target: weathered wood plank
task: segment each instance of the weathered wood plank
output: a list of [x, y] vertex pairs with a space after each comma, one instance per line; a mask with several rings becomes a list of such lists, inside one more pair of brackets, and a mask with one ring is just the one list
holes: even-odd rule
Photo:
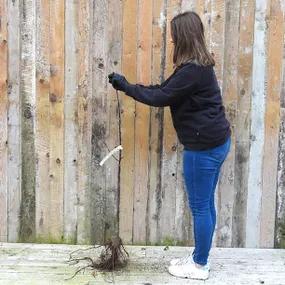
[[64, 23], [65, 21], [65, 42], [69, 46], [65, 50], [65, 68], [64, 113], [64, 182], [64, 215], [64, 238], [67, 240], [76, 241], [77, 232], [77, 208], [78, 202], [77, 198], [78, 182], [78, 142], [77, 138], [78, 130], [78, 115], [77, 111], [78, 99], [77, 93], [78, 89], [78, 84], [77, 77], [79, 64], [77, 55], [78, 51], [81, 47], [81, 44], [78, 40], [78, 19], [77, 15], [78, 11], [78, 1], [66, 1], [65, 8], [66, 9]]
[[[134, 195], [133, 191], [134, 187], [134, 136], [135, 100], [124, 95], [121, 100], [122, 104], [122, 135], [123, 155], [121, 163], [120, 192], [120, 205], [119, 228], [119, 234], [125, 243], [131, 243], [133, 236], [133, 199]], [[133, 16], [137, 14], [137, 1], [127, 0], [123, 2], [123, 26], [122, 43], [123, 47], [122, 56], [122, 72], [130, 82], [136, 82], [137, 75], [136, 64], [137, 66], [136, 54], [137, 42], [136, 44], [137, 36], [136, 30], [137, 28], [137, 18]]]
[[[279, 142], [278, 165], [277, 188], [277, 204], [276, 219], [275, 242], [275, 247], [281, 248], [285, 248], [285, 107], [285, 106], [281, 108], [280, 117], [280, 125]], [[285, 94], [283, 88], [282, 97]], [[282, 79], [285, 79], [284, 75]]]
[[[120, 193], [119, 184], [119, 174], [120, 176], [119, 161], [120, 155], [118, 152], [115, 156], [118, 160], [112, 158], [107, 161], [105, 165], [106, 169], [106, 204], [105, 209], [107, 226], [105, 232], [105, 237], [110, 238], [113, 234], [118, 234], [119, 228], [119, 197]], [[108, 74], [115, 71], [121, 73], [122, 36], [122, 2], [119, 2], [114, 5], [114, 1], [109, 0], [108, 23], [109, 26], [108, 31], [108, 43], [106, 69], [107, 67]], [[110, 150], [119, 145], [120, 143], [120, 138], [119, 131], [120, 133], [119, 115], [121, 115], [118, 106], [117, 94], [113, 87], [108, 82], [107, 90], [108, 92], [106, 112], [108, 115], [107, 119], [108, 121], [106, 133], [106, 144]], [[119, 104], [121, 99], [119, 98]]]
[[106, 132], [107, 128], [107, 116], [106, 112], [107, 104], [107, 71], [105, 67], [107, 62], [107, 48], [106, 50], [108, 35], [107, 31], [108, 21], [108, 0], [95, 1], [93, 8], [93, 24], [92, 28], [93, 32], [92, 61], [93, 81], [92, 114], [92, 174], [90, 199], [89, 204], [91, 216], [91, 237], [92, 243], [103, 243], [105, 238], [105, 230], [107, 226], [105, 222], [106, 192], [106, 167], [101, 167], [99, 164], [100, 161], [108, 151], [105, 145]]
[[78, 104], [77, 108], [78, 116], [78, 161], [77, 159], [78, 168], [77, 207], [77, 235], [76, 237], [77, 243], [91, 243], [90, 214], [89, 208], [90, 194], [91, 164], [91, 142], [92, 120], [92, 90], [93, 86], [92, 77], [92, 25], [93, 21], [92, 14], [92, 4], [89, 0], [84, 0], [78, 2], [78, 13], [77, 17], [78, 23], [78, 31], [77, 40], [80, 46], [77, 51], [78, 64], [77, 75], [78, 84], [77, 88]]
[[195, 0], [181, 0], [181, 12], [192, 11], [196, 10], [195, 9], [195, 5], [197, 1]]
[[35, 117], [35, 46], [35, 25], [36, 21], [35, 14], [35, 0], [26, 0], [21, 1], [20, 12], [21, 40], [21, 64], [20, 68], [21, 72], [20, 78], [21, 98], [21, 134], [22, 138], [21, 145], [21, 152], [22, 156], [21, 171], [22, 176], [21, 195], [20, 226], [19, 232], [21, 241], [26, 241], [33, 240], [35, 235], [35, 145], [34, 141], [35, 137], [34, 131]]
[[[211, 0], [211, 19], [210, 24], [210, 50], [214, 53], [215, 63], [216, 61], [215, 69], [216, 75], [222, 92], [223, 84], [222, 85], [223, 74], [224, 45], [225, 31], [225, 0]], [[207, 10], [209, 9], [206, 5], [205, 9]]]
[[196, 0], [195, 3], [195, 11], [200, 17], [204, 25], [204, 32], [205, 40], [208, 48], [212, 53], [212, 49], [211, 40], [212, 40], [211, 36], [211, 32], [212, 12], [212, 1], [210, 0]]
[[7, 241], [8, 235], [8, 227], [7, 220], [8, 222], [7, 211], [8, 207], [7, 203], [8, 193], [8, 172], [7, 174], [8, 167], [7, 163], [8, 153], [8, 122], [7, 117], [8, 113], [7, 76], [8, 55], [7, 44], [7, 8], [6, 1], [2, 0], [0, 3], [0, 63], [1, 67], [0, 74], [0, 241]]
[[[277, 177], [277, 184], [276, 219], [275, 238], [275, 242], [274, 247], [285, 248], [285, 45], [283, 42], [283, 55], [282, 59], [283, 65], [282, 76], [283, 74], [282, 80], [280, 96], [280, 116], [279, 139], [278, 160]], [[283, 13], [285, 14], [285, 5], [283, 5], [282, 8]], [[285, 30], [284, 28], [283, 39], [285, 39]]]
[[262, 184], [262, 176], [264, 137], [264, 128], [265, 100], [266, 95], [265, 90], [266, 83], [265, 79], [266, 73], [266, 37], [267, 33], [266, 20], [268, 13], [267, 0], [260, 0], [255, 3], [256, 5], [254, 31], [253, 62], [253, 66], [252, 75], [254, 79], [252, 86], [251, 115], [251, 125], [250, 134], [251, 144], [249, 162], [248, 192], [247, 201], [246, 237], [245, 247], [258, 247], [260, 243], [260, 229]]
[[[176, 199], [177, 165], [177, 151], [178, 141], [176, 133], [173, 126], [169, 107], [164, 108], [163, 129], [162, 165], [161, 172], [161, 208], [159, 226], [159, 242], [167, 241], [175, 236], [175, 217], [176, 207], [175, 203]], [[173, 17], [179, 13], [181, 4], [174, 0], [172, 0], [167, 2], [166, 21], [166, 42], [165, 59], [166, 57], [165, 71], [166, 77], [169, 77], [173, 71], [173, 66], [172, 55], [173, 47], [171, 41], [170, 26], [170, 22]]]
[[64, 76], [65, 72], [64, 65], [64, 53], [65, 49], [64, 36], [64, 21], [65, 5], [64, 1], [57, 0], [50, 2], [50, 54], [51, 73], [50, 84], [50, 168], [50, 218], [49, 216], [50, 223], [49, 227], [50, 233], [55, 239], [63, 239], [63, 231], [64, 211], [63, 207], [64, 189], [64, 118]]
[[[155, 244], [158, 240], [158, 225], [160, 212], [161, 198], [160, 200], [161, 182], [161, 156], [162, 134], [162, 128], [163, 108], [151, 107], [150, 116], [149, 152], [149, 185], [147, 211], [147, 227], [146, 232], [147, 243]], [[165, 61], [165, 52], [166, 15], [165, 17], [166, 9], [166, 1], [162, 0], [157, 1], [153, 1], [153, 19], [152, 32], [153, 36], [152, 43], [152, 84], [159, 84], [164, 79], [163, 77]]]
[[[192, 252], [193, 248], [187, 247], [170, 247], [166, 250], [162, 246], [152, 247], [127, 246], [126, 248], [130, 255], [130, 259], [127, 268], [109, 273], [97, 272], [93, 276], [91, 270], [87, 269], [83, 274], [78, 274], [74, 279], [67, 281], [64, 279], [72, 276], [78, 266], [68, 266], [67, 261], [71, 252], [75, 250], [88, 248], [89, 246], [30, 244], [18, 244], [0, 243], [0, 280], [1, 284], [37, 284], [41, 281], [41, 284], [83, 284], [105, 284], [109, 283], [122, 284], [144, 284], [148, 283], [155, 284], [202, 284], [199, 280], [189, 280], [181, 278], [176, 278], [170, 275], [167, 271], [167, 266], [172, 258], [185, 256], [186, 251]], [[285, 274], [284, 267], [284, 250], [270, 249], [213, 248], [211, 255], [211, 269], [210, 276], [206, 283], [215, 284], [275, 284], [284, 285]], [[91, 254], [94, 258], [100, 251], [99, 249], [90, 251], [77, 251], [78, 256], [85, 256]]]
[[238, 61], [238, 75], [237, 82], [238, 86], [237, 93], [237, 109], [233, 112], [229, 110], [229, 116], [235, 115], [234, 136], [233, 147], [235, 150], [235, 163], [233, 171], [234, 181], [234, 200], [232, 218], [232, 246], [237, 247], [244, 247], [246, 238], [246, 227], [247, 195], [249, 163], [250, 139], [250, 118], [252, 77], [253, 44], [254, 18], [255, 6], [253, 1], [242, 0], [240, 4], [240, 17], [239, 40]]
[[36, 165], [35, 173], [36, 177], [36, 215], [35, 219], [36, 227], [36, 232], [37, 238], [43, 238], [49, 236], [50, 199], [49, 191], [50, 187], [49, 164], [50, 166], [50, 115], [49, 111], [50, 97], [50, 66], [49, 55], [50, 51], [49, 40], [50, 11], [49, 6], [49, 1], [45, 0], [38, 1], [36, 7], [37, 21], [36, 58], [36, 89], [37, 95], [35, 113], [35, 139]]
[[[134, 194], [133, 230], [133, 243], [141, 243], [146, 241], [146, 217], [147, 209], [148, 192], [149, 184], [148, 186], [149, 146], [148, 142], [149, 138], [150, 108], [146, 105], [136, 101], [135, 118], [135, 162], [134, 177], [135, 181]], [[151, 78], [151, 68], [152, 28], [152, 1], [140, 0], [139, 2], [137, 18], [138, 16], [138, 36], [137, 40], [138, 44], [137, 55], [137, 81], [146, 85], [150, 84]]]
[[8, 175], [8, 205], [7, 209], [8, 213], [8, 242], [15, 242], [18, 240], [19, 224], [19, 220], [21, 193], [21, 170], [19, 166], [21, 162], [20, 131], [20, 123], [21, 119], [20, 104], [19, 72], [20, 68], [20, 31], [19, 18], [20, 14], [19, 9], [19, 1], [14, 1], [14, 4], [9, 1], [7, 3], [7, 16], [9, 20], [9, 24], [7, 28], [8, 37], [7, 41], [8, 45], [9, 62], [8, 63], [8, 100], [9, 98], [8, 110], [8, 167], [7, 171]]
[[281, 6], [281, 0], [278, 1], [270, 1], [268, 5], [269, 12], [268, 13], [269, 17], [266, 22], [268, 27], [267, 53], [266, 66], [267, 81], [266, 90], [267, 94], [266, 99], [266, 106], [264, 118], [265, 122], [264, 131], [264, 160], [262, 172], [262, 192], [261, 203], [260, 226], [260, 236], [259, 247], [274, 247], [274, 232], [275, 224], [277, 179], [278, 149], [278, 140], [280, 120], [280, 99], [282, 63], [281, 59], [283, 54], [283, 47], [284, 41], [282, 41], [284, 33], [284, 15]]
[[[225, 105], [227, 116], [230, 122], [231, 126], [236, 125], [237, 99], [238, 61], [238, 51], [239, 37], [235, 36], [239, 33], [239, 13], [235, 12], [240, 10], [240, 5], [239, 1], [225, 1], [225, 18], [222, 14], [223, 25], [219, 23], [219, 28], [220, 30], [224, 24], [225, 28], [224, 51], [220, 41], [217, 45], [221, 48], [222, 52], [219, 56], [224, 56], [223, 60], [215, 57], [216, 63], [216, 76], [218, 77], [218, 70], [224, 70], [220, 76], [223, 76], [222, 81], [223, 86], [220, 86], [224, 103]], [[217, 184], [216, 194], [217, 204], [216, 210], [217, 214], [217, 230], [213, 239], [220, 246], [228, 247], [231, 245], [232, 237], [232, 219], [234, 200], [234, 178], [233, 180], [235, 161], [235, 127], [232, 127], [232, 146], [229, 154], [221, 169], [220, 179]], [[219, 11], [214, 12], [213, 17], [217, 17], [223, 12], [219, 6]], [[224, 33], [221, 29], [220, 33]]]

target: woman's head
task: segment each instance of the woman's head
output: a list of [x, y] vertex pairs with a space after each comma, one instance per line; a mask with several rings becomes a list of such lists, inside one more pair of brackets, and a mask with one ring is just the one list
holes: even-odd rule
[[184, 63], [189, 61], [193, 61], [201, 65], [216, 65], [213, 57], [207, 49], [204, 36], [204, 27], [202, 22], [198, 14], [192, 11], [189, 11], [184, 13], [179, 14], [171, 20], [171, 35], [174, 46], [173, 60], [174, 66], [178, 67], [180, 65]]

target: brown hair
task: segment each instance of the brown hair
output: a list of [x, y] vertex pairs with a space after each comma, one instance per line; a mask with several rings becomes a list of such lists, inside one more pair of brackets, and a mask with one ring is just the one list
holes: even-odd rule
[[204, 27], [202, 22], [198, 14], [192, 11], [188, 11], [177, 15], [171, 20], [171, 35], [174, 45], [173, 61], [174, 67], [177, 67], [184, 63], [191, 61], [204, 66], [211, 65], [215, 66], [215, 61], [212, 55], [207, 49], [204, 34]]

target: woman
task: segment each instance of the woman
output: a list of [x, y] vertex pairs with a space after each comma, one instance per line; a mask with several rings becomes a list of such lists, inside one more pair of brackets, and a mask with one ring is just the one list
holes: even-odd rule
[[193, 215], [195, 250], [184, 258], [172, 260], [168, 270], [173, 275], [180, 277], [198, 279], [208, 279], [210, 267], [209, 268], [208, 258], [216, 222], [216, 216], [214, 200], [216, 187], [221, 167], [230, 149], [231, 141], [231, 132], [230, 125], [226, 117], [221, 95], [214, 69], [215, 62], [212, 56], [206, 48], [203, 25], [200, 18], [196, 13], [191, 11], [177, 15], [171, 21], [171, 35], [174, 46], [173, 61], [175, 69], [171, 76], [161, 84], [145, 86], [141, 84], [130, 84], [124, 76], [114, 73], [109, 75], [109, 81], [115, 89], [125, 92], [129, 96], [140, 102], [152, 106], [161, 107], [170, 106], [173, 124], [180, 142], [183, 144], [183, 172], [189, 205]]

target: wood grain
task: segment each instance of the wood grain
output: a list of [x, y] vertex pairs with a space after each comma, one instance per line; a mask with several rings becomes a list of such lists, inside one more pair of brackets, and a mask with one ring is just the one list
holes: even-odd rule
[[232, 220], [233, 208], [235, 203], [234, 196], [235, 193], [234, 184], [235, 151], [236, 137], [235, 131], [237, 111], [238, 83], [238, 57], [237, 57], [239, 45], [239, 39], [236, 35], [240, 28], [240, 23], [239, 14], [235, 12], [240, 9], [240, 5], [239, 1], [225, 1], [225, 14], [222, 19], [218, 18], [218, 15], [222, 14], [220, 10], [214, 12], [213, 16], [223, 22], [218, 25], [221, 30], [223, 25], [225, 29], [224, 36], [224, 46], [226, 47], [223, 52], [223, 46], [220, 40], [218, 45], [222, 51], [223, 55], [223, 59], [215, 57], [216, 63], [216, 69], [215, 67], [216, 76], [223, 76], [222, 80], [221, 93], [226, 110], [226, 116], [232, 126], [232, 143], [230, 152], [221, 169], [220, 177], [216, 189], [216, 204], [217, 220], [216, 224], [217, 229], [213, 238], [218, 246], [230, 247], [232, 240]]
[[[161, 208], [159, 224], [159, 242], [165, 242], [174, 238], [175, 234], [175, 217], [176, 207], [175, 203], [176, 199], [177, 163], [177, 149], [178, 141], [176, 133], [173, 126], [169, 107], [164, 108], [163, 127], [162, 165], [161, 168]], [[173, 17], [179, 13], [180, 9], [180, 3], [174, 0], [168, 2], [166, 14], [166, 43], [165, 58], [166, 62], [165, 69], [165, 78], [169, 77], [173, 71], [172, 55], [173, 53], [173, 44], [171, 43], [170, 22]]]
[[234, 113], [229, 108], [229, 116], [236, 114], [236, 122], [234, 127], [235, 135], [235, 143], [232, 145], [235, 150], [234, 181], [234, 199], [232, 221], [232, 246], [243, 247], [245, 242], [246, 235], [245, 220], [246, 222], [248, 183], [249, 162], [250, 142], [250, 121], [251, 103], [252, 73], [253, 49], [254, 18], [255, 6], [252, 1], [243, 0], [240, 4], [240, 17], [238, 63], [238, 75], [237, 82], [238, 86], [237, 93], [237, 107]]
[[7, 119], [8, 107], [7, 84], [7, 67], [8, 63], [7, 52], [7, 10], [6, 1], [1, 0], [0, 3], [0, 63], [1, 67], [0, 76], [0, 241], [7, 241], [8, 237], [8, 226], [7, 222], [8, 220], [7, 213], [8, 207], [7, 202], [8, 196], [8, 172], [7, 174], [8, 167], [7, 163], [8, 153], [8, 123]]
[[21, 2], [20, 11], [21, 41], [21, 51], [20, 60], [21, 64], [20, 68], [21, 72], [20, 76], [21, 96], [21, 135], [22, 139], [21, 144], [22, 163], [21, 164], [21, 199], [20, 218], [19, 239], [23, 241], [30, 241], [34, 239], [35, 235], [35, 166], [36, 162], [35, 153], [35, 135], [34, 131], [35, 119], [35, 102], [36, 98], [35, 89], [35, 74], [36, 70], [35, 65], [35, 30], [34, 30], [36, 18], [35, 17], [35, 1], [31, 0], [25, 0]]
[[65, 48], [65, 56], [64, 67], [65, 71], [64, 76], [65, 83], [64, 96], [64, 165], [64, 215], [64, 239], [75, 241], [77, 237], [77, 213], [78, 199], [77, 195], [78, 187], [78, 141], [77, 137], [78, 133], [78, 114], [77, 110], [78, 102], [78, 77], [77, 79], [79, 61], [77, 56], [78, 51], [81, 47], [81, 43], [78, 39], [77, 35], [79, 35], [78, 24], [81, 19], [78, 19], [78, 3], [75, 1], [66, 1], [65, 10], [65, 27], [65, 43], [68, 43], [68, 47]]
[[[150, 123], [149, 146], [149, 184], [147, 208], [147, 227], [146, 231], [147, 238], [147, 242], [154, 244], [158, 241], [158, 227], [161, 204], [161, 156], [162, 134], [162, 128], [163, 108], [151, 107], [150, 114]], [[152, 44], [152, 69], [151, 73], [152, 79], [152, 84], [158, 84], [164, 79], [163, 76], [165, 64], [164, 51], [165, 47], [166, 19], [165, 15], [166, 9], [166, 2], [162, 0], [152, 2], [153, 6]]]
[[267, 32], [265, 16], [268, 15], [268, 1], [263, 0], [261, 1], [256, 1], [256, 6], [254, 32], [253, 65], [252, 75], [254, 79], [252, 86], [251, 115], [251, 125], [250, 134], [251, 144], [249, 160], [249, 171], [248, 184], [247, 207], [246, 236], [245, 247], [258, 247], [260, 240], [260, 224], [262, 185], [262, 172], [264, 149], [264, 125], [265, 103], [267, 92], [265, 92], [266, 82], [266, 38]]
[[51, 2], [50, 3], [50, 13], [51, 17], [50, 26], [50, 66], [51, 70], [50, 85], [50, 166], [50, 215], [49, 219], [50, 223], [49, 228], [50, 232], [55, 239], [62, 239], [64, 230], [63, 228], [64, 216], [63, 200], [64, 196], [64, 166], [65, 162], [64, 153], [64, 94], [65, 90], [64, 85], [64, 76], [65, 72], [64, 65], [64, 56], [65, 46], [64, 37], [65, 25], [64, 21], [65, 5], [64, 1], [56, 0]]
[[37, 238], [49, 235], [50, 214], [50, 206], [51, 202], [50, 197], [50, 118], [50, 112], [49, 108], [50, 104], [50, 51], [49, 40], [50, 36], [49, 32], [50, 20], [50, 1], [42, 0], [36, 5], [37, 19], [37, 26], [38, 24], [36, 46], [37, 50], [36, 59], [37, 63], [36, 76], [36, 89], [37, 95], [35, 121], [35, 149], [37, 161], [36, 166], [36, 230]]
[[90, 210], [89, 206], [90, 196], [91, 164], [91, 142], [92, 120], [92, 67], [92, 19], [92, 4], [87, 0], [78, 2], [77, 19], [78, 30], [77, 41], [80, 45], [77, 49], [78, 66], [77, 71], [77, 98], [78, 129], [77, 137], [78, 141], [77, 158], [77, 186], [77, 226], [76, 239], [77, 243], [91, 243], [91, 235]]
[[105, 239], [105, 231], [107, 226], [106, 221], [106, 175], [107, 169], [99, 165], [100, 160], [103, 158], [108, 151], [104, 143], [106, 138], [107, 122], [107, 72], [106, 68], [107, 58], [107, 51], [106, 47], [108, 38], [107, 28], [108, 18], [108, 0], [101, 0], [94, 3], [92, 32], [93, 30], [92, 57], [92, 74], [93, 80], [92, 91], [92, 136], [91, 140], [92, 146], [91, 190], [89, 203], [91, 224], [91, 238], [92, 243], [103, 243]]
[[[135, 117], [135, 102], [133, 99], [126, 96], [122, 96], [122, 144], [124, 149], [121, 164], [120, 191], [120, 203], [119, 226], [119, 234], [125, 243], [131, 243], [133, 239], [133, 210], [134, 200], [133, 202], [134, 194], [134, 154], [135, 150], [134, 146], [135, 134], [135, 127], [134, 123]], [[136, 53], [137, 49], [137, 20], [136, 16], [138, 7], [136, 1], [128, 0], [123, 1], [123, 22], [122, 43], [123, 47], [122, 54], [122, 72], [131, 83], [136, 83], [137, 71], [136, 67], [137, 63]]]
[[281, 5], [281, 1], [273, 1], [271, 0], [268, 5], [269, 12], [268, 13], [269, 17], [267, 22], [268, 32], [266, 51], [267, 52], [266, 69], [267, 78], [266, 93], [267, 93], [264, 119], [265, 123], [264, 130], [264, 161], [262, 171], [262, 186], [261, 209], [260, 220], [262, 221], [260, 224], [260, 236], [259, 247], [274, 247], [274, 241], [275, 218], [276, 206], [277, 173], [278, 157], [278, 141], [280, 121], [280, 95], [282, 79], [281, 75], [282, 69], [282, 62], [280, 59], [283, 55], [283, 47], [284, 41], [282, 41], [285, 27], [283, 20], [284, 16]]
[[[135, 180], [134, 195], [133, 231], [133, 243], [141, 243], [146, 241], [146, 216], [147, 210], [148, 188], [149, 147], [148, 140], [149, 136], [150, 110], [149, 106], [146, 105], [136, 101], [135, 118], [135, 161], [134, 178]], [[137, 43], [138, 41], [137, 54], [137, 81], [146, 85], [150, 84], [151, 78], [151, 72], [152, 24], [152, 1], [140, 0], [138, 8], [138, 36]]]

